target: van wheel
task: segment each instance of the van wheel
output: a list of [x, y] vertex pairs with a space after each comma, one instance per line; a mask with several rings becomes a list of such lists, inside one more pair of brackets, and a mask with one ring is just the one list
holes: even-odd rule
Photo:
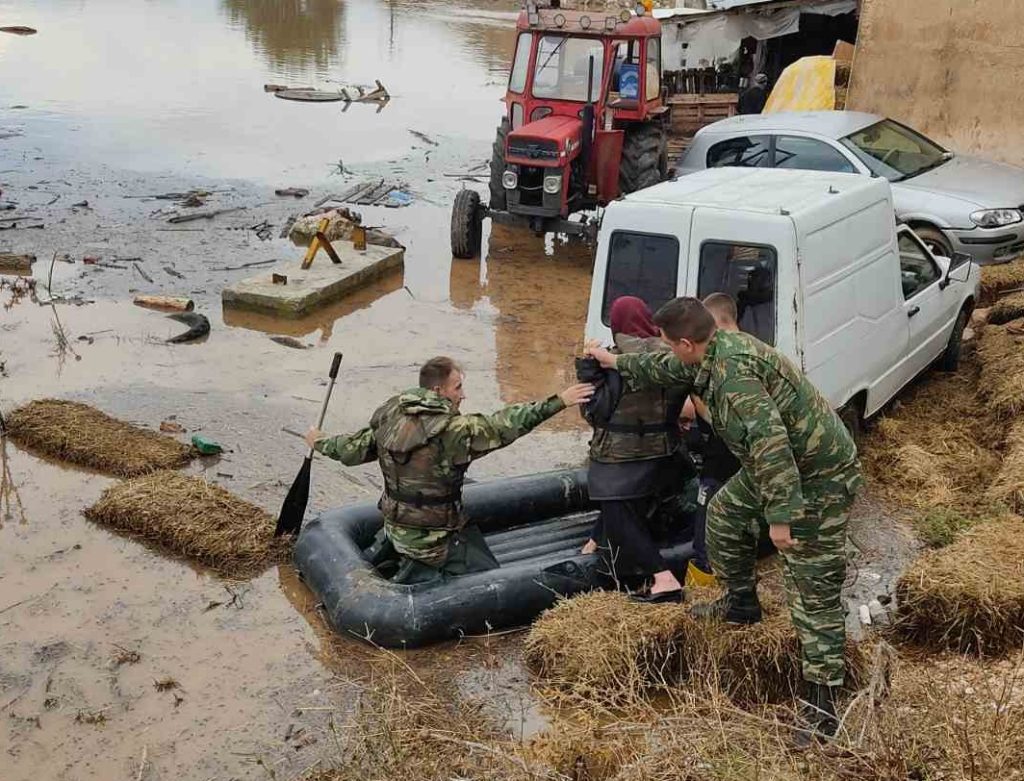
[[855, 400], [851, 400], [840, 409], [838, 413], [840, 418], [846, 427], [855, 442], [859, 441], [863, 432], [863, 419], [859, 405]]
[[940, 359], [938, 365], [939, 370], [945, 372], [956, 372], [959, 367], [963, 336], [969, 319], [969, 312], [965, 309], [960, 312], [945, 350]]

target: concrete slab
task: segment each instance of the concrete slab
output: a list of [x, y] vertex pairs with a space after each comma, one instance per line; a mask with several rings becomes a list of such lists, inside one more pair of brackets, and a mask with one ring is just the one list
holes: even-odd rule
[[[351, 244], [339, 242], [333, 245], [342, 261], [340, 265], [332, 263], [326, 255], [318, 254], [309, 270], [301, 270], [299, 261], [278, 266], [224, 288], [221, 298], [224, 306], [260, 311], [283, 317], [297, 318], [307, 314], [317, 307], [330, 303], [376, 280], [391, 270], [402, 266], [404, 262], [404, 249], [369, 245], [365, 251], [356, 251]], [[272, 280], [274, 274], [287, 276], [287, 284], [275, 284]]]

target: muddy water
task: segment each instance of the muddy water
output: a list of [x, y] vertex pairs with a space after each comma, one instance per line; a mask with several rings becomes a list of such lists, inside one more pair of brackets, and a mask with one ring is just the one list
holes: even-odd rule
[[[545, 395], [571, 382], [571, 354], [582, 333], [592, 263], [589, 249], [499, 230], [488, 237], [482, 261], [452, 261], [447, 250], [448, 206], [462, 183], [453, 176], [487, 160], [514, 34], [512, 1], [436, 3], [407, 0], [155, 0], [142, 4], [98, 0], [72, 5], [54, 0], [0, 0], [0, 19], [40, 30], [28, 38], [0, 35], [0, 202], [15, 206], [0, 215], [30, 218], [0, 233], [0, 250], [35, 253], [36, 297], [0, 293], [0, 409], [46, 395], [80, 399], [150, 428], [170, 418], [225, 445], [226, 454], [190, 468], [275, 513], [303, 454], [301, 443], [279, 430], [308, 426], [319, 406], [332, 351], [344, 350], [346, 363], [326, 427], [340, 431], [362, 427], [379, 400], [414, 381], [417, 365], [432, 354], [451, 354], [467, 367], [467, 407], [475, 411]], [[105, 477], [48, 463], [7, 444], [5, 466], [22, 502], [0, 526], [0, 779], [289, 778], [336, 749], [331, 718], [342, 724], [368, 668], [365, 649], [329, 638], [311, 596], [287, 565], [236, 585], [86, 522], [79, 513], [112, 481]], [[406, 209], [364, 208], [365, 223], [383, 226], [407, 246], [405, 270], [301, 321], [285, 321], [221, 309], [220, 290], [254, 272], [243, 264], [298, 259], [302, 250], [276, 235], [288, 217], [309, 208], [315, 198], [375, 175], [406, 184], [416, 200]], [[537, 716], [512, 639], [495, 639], [411, 653], [406, 657], [424, 677], [443, 676], [519, 732], [537, 728]], [[530, 438], [474, 466], [475, 478], [580, 464], [586, 437], [578, 416], [566, 412]], [[291, 104], [263, 92], [265, 82], [328, 88], [383, 81], [394, 97], [385, 107]], [[134, 293], [188, 294], [212, 323], [211, 336], [195, 344], [170, 346], [163, 341], [183, 326], [129, 303]], [[377, 481], [372, 466], [348, 471], [317, 460], [311, 504], [315, 509], [375, 498]], [[169, 225], [176, 204], [142, 196], [198, 188], [211, 190], [207, 208], [245, 208], [208, 222]], [[272, 189], [292, 184], [314, 191], [305, 201], [276, 198]], [[270, 222], [273, 238], [263, 241], [248, 227]], [[124, 649], [140, 654], [137, 662], [117, 663]], [[108, 266], [84, 265], [84, 256], [100, 257]], [[153, 683], [169, 678], [176, 686], [159, 692]], [[271, 341], [284, 334], [298, 346]]]

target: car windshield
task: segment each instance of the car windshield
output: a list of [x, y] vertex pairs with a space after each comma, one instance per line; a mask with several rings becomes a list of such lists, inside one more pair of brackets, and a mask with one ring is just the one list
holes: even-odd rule
[[593, 57], [593, 79], [590, 99], [596, 100], [600, 93], [602, 82], [604, 48], [600, 40], [591, 38], [576, 38], [554, 35], [546, 35], [541, 39], [538, 47], [532, 94], [539, 98], [576, 101], [587, 101], [587, 87], [590, 70], [590, 58]]
[[910, 178], [942, 165], [951, 157], [944, 149], [920, 134], [888, 118], [845, 137], [840, 141], [849, 149], [874, 173], [891, 181], [899, 181]]

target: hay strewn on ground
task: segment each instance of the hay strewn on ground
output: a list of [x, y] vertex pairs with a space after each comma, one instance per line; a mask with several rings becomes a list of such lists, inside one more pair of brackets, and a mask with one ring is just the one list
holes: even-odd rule
[[1024, 646], [1024, 521], [1014, 516], [979, 525], [949, 547], [922, 555], [897, 582], [898, 619], [894, 628], [896, 635], [926, 648], [990, 655], [1002, 654]]
[[1024, 515], [1024, 419], [1019, 419], [1012, 425], [1005, 441], [1001, 467], [989, 489], [989, 495], [993, 501], [1001, 502], [1017, 514]]
[[936, 508], [952, 509], [973, 517], [991, 501], [985, 496], [986, 488], [1001, 465], [998, 452], [1002, 431], [991, 426], [987, 408], [977, 394], [977, 378], [981, 369], [975, 356], [966, 353], [960, 371], [948, 374], [930, 373], [905, 390], [897, 402], [887, 410], [861, 444], [861, 457], [867, 473], [886, 499], [920, 511]]
[[175, 468], [188, 463], [193, 455], [192, 448], [171, 438], [113, 418], [94, 408], [82, 403], [52, 399], [31, 402], [11, 412], [7, 419], [10, 436], [19, 445], [35, 450], [59, 460], [90, 467], [114, 476], [131, 477], [162, 469]]
[[[775, 595], [761, 593], [767, 616], [762, 622], [749, 628], [697, 621], [689, 613], [688, 606], [636, 604], [620, 593], [596, 592], [561, 601], [535, 622], [526, 641], [525, 658], [547, 688], [571, 702], [589, 701], [617, 707], [647, 700], [654, 691], [666, 691], [680, 682], [696, 680], [710, 682], [740, 705], [791, 701], [801, 684], [800, 648], [786, 608]], [[863, 658], [860, 649], [851, 643], [847, 654], [851, 685], [856, 686], [863, 676]], [[709, 592], [700, 597], [709, 599], [718, 595]]]
[[987, 317], [987, 322], [996, 325], [1003, 325], [1020, 318], [1024, 317], [1024, 293], [1012, 294], [1000, 299], [988, 310]]
[[166, 550], [206, 565], [228, 575], [248, 575], [274, 562], [286, 560], [289, 549], [288, 542], [273, 536], [275, 521], [263, 510], [200, 478], [171, 471], [161, 471], [122, 482], [107, 489], [96, 503], [85, 511], [86, 518], [137, 536], [156, 544]]
[[791, 750], [793, 711], [775, 705], [742, 711], [706, 681], [695, 680], [661, 698], [620, 711], [611, 719], [596, 718], [585, 709], [551, 711], [549, 728], [520, 742], [455, 693], [434, 693], [409, 671], [395, 668], [390, 676], [376, 682], [358, 704], [353, 725], [317, 767], [302, 777], [303, 781], [448, 781], [459, 778], [487, 781], [783, 781], [904, 781], [911, 779], [963, 779], [1001, 781], [1021, 778], [1021, 757], [1024, 753], [1024, 678], [1021, 659], [997, 671], [956, 660], [941, 667], [895, 660], [892, 650], [880, 645], [866, 686], [846, 702], [842, 729], [834, 743], [804, 751]]
[[981, 293], [982, 303], [989, 303], [1000, 293], [1024, 287], [1024, 258], [1010, 263], [984, 266], [981, 270]]
[[1024, 412], [1024, 336], [1014, 334], [1005, 326], [988, 325], [982, 330], [978, 349], [981, 371], [979, 379], [979, 391], [992, 415], [1006, 420]]

